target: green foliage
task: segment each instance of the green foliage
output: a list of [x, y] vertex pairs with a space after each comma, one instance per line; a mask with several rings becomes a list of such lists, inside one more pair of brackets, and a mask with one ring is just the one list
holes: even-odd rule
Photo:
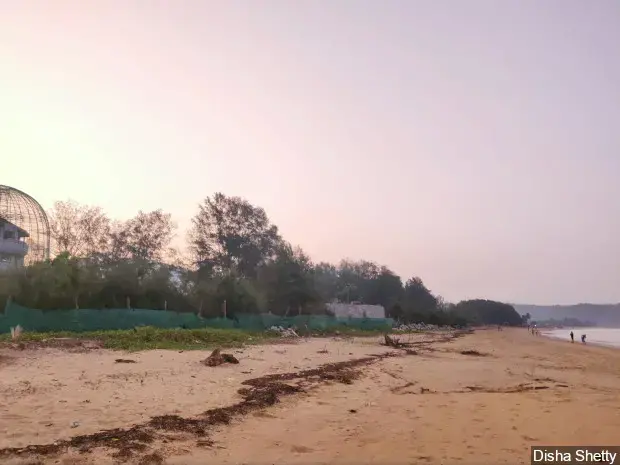
[[261, 266], [258, 270], [258, 284], [264, 290], [269, 310], [273, 313], [279, 315], [300, 314], [304, 313], [304, 309], [310, 309], [321, 300], [320, 295], [314, 287], [313, 274], [313, 266], [309, 257], [299, 248], [293, 248], [290, 244], [282, 243], [276, 251], [274, 258]]
[[234, 318], [237, 313], [261, 313], [266, 310], [266, 306], [264, 296], [256, 287], [255, 283], [247, 279], [231, 275], [222, 277], [215, 277], [208, 281], [201, 281], [200, 293], [202, 305], [199, 310], [203, 317], [220, 316], [226, 311], [227, 316]]
[[489, 300], [476, 299], [472, 300], [463, 301], [457, 304], [454, 309], [455, 314], [460, 316], [475, 324], [488, 325], [497, 325], [520, 326], [523, 321], [521, 317], [512, 305]]
[[243, 277], [254, 277], [259, 266], [272, 257], [281, 240], [276, 226], [271, 224], [264, 209], [252, 205], [246, 200], [239, 197], [229, 197], [221, 193], [216, 193], [212, 198], [208, 197], [199, 207], [199, 211], [192, 221], [192, 227], [188, 234], [190, 250], [195, 265], [212, 275], [223, 274], [233, 272]]
[[402, 279], [388, 268], [367, 260], [343, 260], [337, 265], [322, 262], [316, 264], [300, 249], [283, 240], [263, 209], [241, 198], [217, 193], [201, 204], [188, 234], [188, 247], [192, 258], [186, 262], [169, 247], [175, 227], [170, 215], [159, 210], [147, 213], [142, 212], [126, 222], [113, 222], [97, 207], [81, 206], [73, 202], [57, 202], [50, 214], [52, 232], [57, 253], [53, 260], [35, 264], [12, 274], [0, 274], [0, 298], [12, 297], [16, 303], [37, 309], [125, 308], [165, 309], [199, 314], [204, 317], [235, 317], [240, 314], [270, 313], [282, 316], [326, 314], [326, 302], [358, 302], [371, 305], [382, 305], [389, 316], [402, 323], [421, 322], [442, 325], [464, 325], [468, 323], [520, 324], [522, 320], [510, 305], [481, 300], [461, 302], [456, 305], [447, 304], [430, 290], [419, 277], [412, 277], [403, 285]]
[[324, 262], [320, 262], [313, 267], [312, 274], [313, 286], [320, 299], [325, 302], [331, 301], [338, 293], [340, 283], [339, 282], [339, 276], [337, 267], [335, 265]]
[[[151, 327], [141, 327], [134, 330], [121, 330], [86, 332], [81, 333], [63, 332], [41, 333], [25, 332], [19, 340], [23, 342], [41, 342], [56, 338], [70, 338], [101, 341], [106, 348], [119, 350], [134, 351], [158, 349], [183, 350], [201, 350], [218, 347], [236, 347], [263, 342], [269, 337], [263, 333], [251, 332], [234, 329], [215, 329], [211, 328], [197, 329], [162, 329]], [[10, 338], [9, 334], [0, 335], [0, 341], [8, 342]]]
[[174, 232], [175, 226], [171, 219], [171, 215], [158, 210], [147, 213], [140, 211], [137, 216], [123, 223], [117, 223], [110, 231], [108, 256], [115, 260], [129, 259], [147, 261], [162, 261]]
[[54, 237], [54, 249], [57, 254], [66, 253], [72, 256], [80, 256], [89, 255], [100, 252], [108, 247], [111, 230], [111, 222], [101, 208], [79, 205], [74, 200], [55, 202], [53, 209], [48, 212], [52, 236]]

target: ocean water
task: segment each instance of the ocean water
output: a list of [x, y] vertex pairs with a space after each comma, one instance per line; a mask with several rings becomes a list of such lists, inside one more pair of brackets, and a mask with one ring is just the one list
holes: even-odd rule
[[566, 328], [544, 331], [543, 329], [542, 334], [545, 336], [558, 339], [570, 340], [570, 332], [573, 331], [575, 336], [575, 342], [581, 343], [581, 335], [586, 333], [586, 343], [613, 347], [620, 348], [620, 328], [603, 328], [599, 327], [583, 328], [576, 328], [564, 327]]

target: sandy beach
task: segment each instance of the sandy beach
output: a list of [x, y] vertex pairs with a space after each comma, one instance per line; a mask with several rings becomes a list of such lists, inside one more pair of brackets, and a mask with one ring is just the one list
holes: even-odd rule
[[[524, 329], [484, 330], [454, 338], [441, 334], [404, 335], [400, 338], [411, 346], [406, 350], [379, 345], [381, 338], [329, 339], [303, 339], [295, 344], [262, 345], [231, 351], [241, 363], [208, 368], [200, 363], [208, 351], [153, 351], [129, 354], [97, 349], [77, 353], [54, 349], [0, 350], [0, 461], [7, 464], [104, 464], [108, 463], [163, 464], [364, 463], [529, 463], [529, 447], [536, 444], [575, 445], [617, 445], [620, 428], [620, 350], [534, 337]], [[120, 357], [136, 363], [116, 363]]]

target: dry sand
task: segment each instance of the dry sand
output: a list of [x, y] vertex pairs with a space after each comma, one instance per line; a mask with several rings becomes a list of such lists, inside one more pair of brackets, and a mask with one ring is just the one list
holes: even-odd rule
[[[330, 363], [395, 352], [395, 356], [366, 360], [353, 369], [362, 373], [348, 385], [349, 377], [297, 375], [284, 379], [288, 386], [300, 386], [304, 391], [283, 396], [278, 404], [262, 409], [243, 404], [243, 415], [229, 417], [227, 413], [209, 414], [218, 421], [201, 436], [169, 429], [150, 438], [142, 451], [120, 455], [113, 448], [99, 447], [81, 453], [78, 446], [51, 448], [38, 457], [0, 450], [2, 464], [56, 463], [65, 465], [119, 463], [198, 465], [206, 463], [246, 464], [299, 463], [459, 463], [464, 464], [529, 463], [529, 446], [536, 444], [619, 444], [620, 420], [620, 351], [547, 339], [530, 335], [526, 330], [484, 330], [460, 338], [419, 347], [417, 356], [379, 346], [377, 338], [342, 341], [315, 338], [295, 345], [256, 346], [233, 352], [241, 364], [206, 367], [199, 363], [209, 352], [154, 351], [132, 354], [97, 350], [79, 354], [47, 349], [0, 353], [0, 448], [20, 448], [36, 444], [48, 444], [109, 429], [143, 425], [153, 416], [164, 415], [199, 418], [204, 411], [241, 402], [242, 382], [271, 374], [297, 372]], [[438, 339], [443, 336], [416, 335], [403, 337], [412, 341]], [[117, 358], [134, 359], [136, 364], [115, 364]], [[484, 356], [460, 354], [473, 348]], [[112, 440], [124, 442], [122, 433]]]

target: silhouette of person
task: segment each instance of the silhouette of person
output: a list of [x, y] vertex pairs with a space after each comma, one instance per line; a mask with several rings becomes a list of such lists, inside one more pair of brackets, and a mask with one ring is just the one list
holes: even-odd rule
[[574, 342], [574, 334], [572, 330], [570, 333], [571, 342]]
[[585, 344], [586, 342], [586, 336], [584, 333], [581, 337], [582, 343]]

